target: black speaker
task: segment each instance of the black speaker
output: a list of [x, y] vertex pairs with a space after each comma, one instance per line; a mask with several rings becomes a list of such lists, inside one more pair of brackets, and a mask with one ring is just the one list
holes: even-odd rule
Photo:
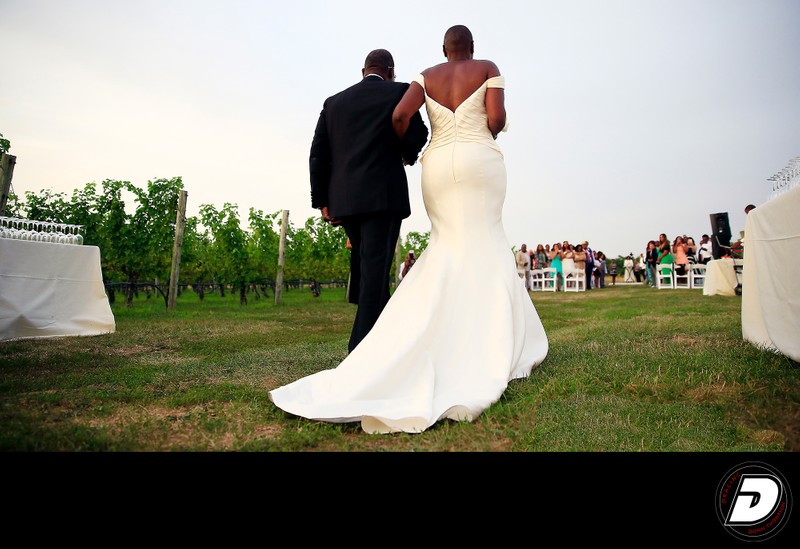
[[712, 243], [712, 248], [713, 258], [718, 259], [724, 255], [729, 255], [730, 240], [732, 235], [729, 223], [728, 212], [722, 212], [720, 213], [714, 213], [710, 214], [711, 227], [712, 231], [711, 237]]

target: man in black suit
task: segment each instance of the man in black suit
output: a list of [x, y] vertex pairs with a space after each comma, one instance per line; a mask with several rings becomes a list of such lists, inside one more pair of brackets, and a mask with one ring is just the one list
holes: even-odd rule
[[411, 214], [405, 165], [413, 165], [427, 140], [428, 131], [419, 113], [413, 117], [408, 131], [401, 142], [392, 127], [392, 112], [408, 87], [408, 83], [395, 82], [393, 55], [379, 48], [369, 53], [365, 61], [360, 82], [326, 99], [319, 117], [311, 147], [309, 159], [312, 207], [320, 209], [324, 219], [333, 224], [343, 226], [352, 246], [349, 302], [359, 304], [347, 350], [352, 351], [371, 329], [390, 297], [390, 270], [402, 220]]

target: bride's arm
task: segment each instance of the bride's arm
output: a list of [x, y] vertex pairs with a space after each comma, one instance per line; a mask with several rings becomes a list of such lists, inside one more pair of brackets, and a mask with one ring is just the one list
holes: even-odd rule
[[408, 129], [412, 116], [419, 111], [424, 102], [424, 92], [421, 86], [416, 82], [411, 82], [403, 97], [393, 111], [392, 122], [395, 131], [398, 137], [402, 140]]
[[488, 123], [488, 126], [494, 138], [504, 129], [506, 122], [506, 111], [504, 105], [504, 88], [487, 88], [485, 99]]
[[[485, 105], [487, 113], [488, 126], [493, 137], [496, 139], [497, 135], [506, 128], [507, 119], [504, 101], [505, 99], [503, 87], [490, 87], [486, 90]], [[500, 70], [494, 62], [487, 60], [483, 62], [486, 71], [485, 78], [489, 79], [497, 76], [501, 76]]]

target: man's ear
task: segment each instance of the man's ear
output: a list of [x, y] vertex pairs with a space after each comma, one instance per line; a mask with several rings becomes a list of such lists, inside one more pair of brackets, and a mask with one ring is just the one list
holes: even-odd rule
[[365, 73], [366, 69], [364, 68], [363, 67], [361, 71], [362, 75], [362, 78], [365, 77]]
[[470, 53], [473, 54], [474, 54], [474, 41], [471, 41], [470, 46]]
[[447, 58], [447, 52], [445, 44], [444, 46], [443, 44], [442, 49], [443, 53], [445, 58]]

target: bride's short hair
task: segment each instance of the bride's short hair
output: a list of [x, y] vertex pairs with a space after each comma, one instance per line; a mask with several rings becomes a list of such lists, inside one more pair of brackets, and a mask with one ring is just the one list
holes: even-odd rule
[[451, 27], [446, 31], [444, 39], [444, 45], [452, 47], [468, 47], [473, 41], [473, 37], [471, 32], [465, 25], [456, 25]]

